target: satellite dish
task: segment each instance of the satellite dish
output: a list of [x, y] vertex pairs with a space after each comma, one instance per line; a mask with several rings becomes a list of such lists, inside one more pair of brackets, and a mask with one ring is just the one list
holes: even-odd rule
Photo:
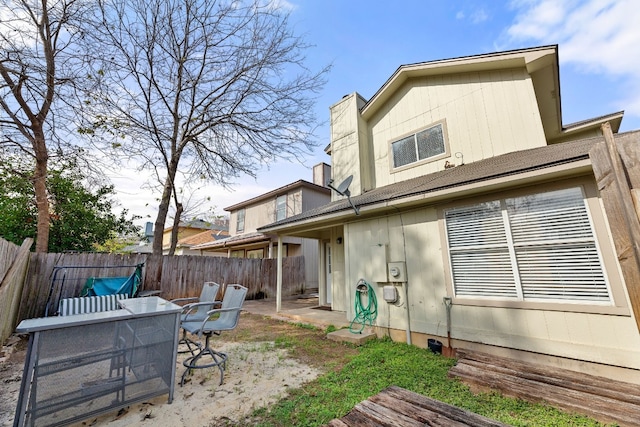
[[350, 175], [335, 189], [338, 193], [345, 196], [349, 196], [350, 195], [349, 186], [351, 183], [353, 179], [353, 175]]
[[347, 197], [348, 200], [351, 206], [354, 210], [357, 216], [359, 215], [359, 211], [357, 207], [353, 203], [350, 198], [350, 192], [349, 187], [353, 179], [353, 175], [349, 175], [337, 188], [332, 185], [333, 180], [329, 180], [328, 187], [332, 189], [341, 195]]

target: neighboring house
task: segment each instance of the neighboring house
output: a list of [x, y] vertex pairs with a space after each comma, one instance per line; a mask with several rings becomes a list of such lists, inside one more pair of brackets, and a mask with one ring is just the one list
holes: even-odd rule
[[[372, 285], [378, 300], [377, 333], [425, 347], [430, 337], [455, 347], [511, 356], [640, 383], [640, 338], [629, 295], [632, 283], [626, 284], [615, 247], [610, 215], [596, 181], [589, 151], [604, 140], [601, 126], [607, 122], [616, 134], [624, 113], [619, 112], [569, 125], [562, 125], [557, 45], [532, 48], [401, 66], [368, 101], [354, 92], [331, 107], [331, 143], [329, 148], [336, 187], [352, 175], [349, 191], [358, 214], [345, 198], [333, 192], [331, 204], [258, 228], [259, 232], [290, 236], [314, 237], [321, 242], [320, 299], [353, 320], [356, 284], [362, 278]], [[616, 142], [640, 142], [640, 131], [615, 135]]]
[[[328, 165], [321, 163], [313, 168], [313, 183], [304, 180], [300, 180], [261, 195], [226, 208], [230, 215], [230, 237], [218, 241], [201, 244], [191, 248], [205, 255], [213, 254], [231, 257], [250, 258], [277, 258], [278, 236], [256, 231], [259, 227], [300, 214], [331, 202], [330, 190], [326, 185], [331, 172]], [[283, 256], [305, 256], [305, 289], [318, 289], [318, 241], [314, 239], [307, 239], [303, 237], [288, 237], [283, 240]]]
[[[225, 238], [229, 236], [229, 221], [226, 217], [210, 222], [198, 219], [187, 222], [180, 222], [178, 229], [178, 239], [174, 255], [204, 255], [198, 250], [192, 249], [201, 244], [213, 242]], [[163, 253], [167, 254], [170, 247], [172, 227], [164, 228], [163, 235]], [[216, 256], [214, 254], [203, 254], [208, 255]]]

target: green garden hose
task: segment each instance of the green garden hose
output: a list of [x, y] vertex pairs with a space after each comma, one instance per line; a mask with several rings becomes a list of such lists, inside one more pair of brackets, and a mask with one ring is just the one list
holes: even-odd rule
[[[371, 285], [363, 279], [360, 279], [356, 287], [354, 307], [355, 313], [355, 317], [349, 327], [350, 332], [355, 333], [362, 333], [367, 323], [373, 327], [373, 323], [377, 316], [377, 301], [375, 292]], [[361, 324], [360, 330], [354, 330], [353, 326], [355, 322]], [[363, 300], [366, 296], [367, 301], [366, 305], [363, 304]]]

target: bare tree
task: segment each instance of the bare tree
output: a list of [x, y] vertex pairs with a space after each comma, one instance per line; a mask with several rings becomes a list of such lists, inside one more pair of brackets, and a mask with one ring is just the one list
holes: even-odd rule
[[[210, 197], [198, 198], [197, 195], [199, 188], [193, 188], [192, 184], [193, 180], [189, 181], [183, 187], [175, 188], [173, 190], [174, 203], [173, 208], [173, 221], [172, 230], [170, 238], [170, 244], [167, 255], [174, 255], [177, 246], [179, 229], [180, 224], [186, 217], [190, 220], [200, 219], [203, 215], [207, 207], [213, 213], [213, 208], [210, 204], [211, 200]], [[170, 212], [169, 217], [171, 216]]]
[[297, 159], [316, 144], [314, 133], [317, 124], [313, 106], [316, 95], [323, 86], [328, 67], [315, 72], [307, 69], [304, 53], [308, 46], [291, 29], [288, 12], [262, 0], [232, 1], [196, 0], [100, 0], [101, 16], [93, 25], [94, 42], [102, 44], [92, 75], [103, 84], [104, 91], [92, 93], [85, 103], [94, 113], [93, 131], [101, 129], [112, 133], [111, 147], [117, 156], [136, 157], [143, 167], [154, 172], [163, 186], [155, 226], [153, 252], [162, 253], [162, 234], [178, 173], [228, 186], [241, 174], [253, 176], [258, 168], [279, 158]]
[[32, 170], [13, 168], [12, 173], [29, 180], [34, 186], [37, 210], [37, 225], [36, 252], [47, 252], [50, 224], [50, 205], [46, 182], [51, 152], [62, 151], [62, 145], [56, 138], [56, 114], [52, 108], [63, 87], [72, 83], [77, 79], [78, 62], [72, 59], [78, 53], [72, 49], [75, 40], [80, 34], [75, 25], [85, 5], [79, 0], [1, 0], [0, 5], [0, 127], [0, 158], [4, 166], [11, 167], [12, 159], [27, 158]]

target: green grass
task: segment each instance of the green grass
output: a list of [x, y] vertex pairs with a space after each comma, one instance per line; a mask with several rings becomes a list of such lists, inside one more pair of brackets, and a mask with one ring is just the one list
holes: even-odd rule
[[[548, 406], [528, 403], [521, 400], [503, 397], [496, 393], [472, 394], [468, 387], [458, 380], [447, 376], [448, 371], [455, 361], [419, 348], [400, 343], [395, 343], [387, 339], [370, 341], [359, 349], [356, 355], [339, 370], [327, 373], [299, 389], [292, 390], [289, 396], [268, 408], [256, 411], [251, 420], [247, 420], [245, 425], [272, 426], [319, 426], [344, 415], [355, 405], [391, 385], [395, 385], [515, 426], [601, 426], [601, 424], [585, 417], [567, 414]], [[309, 342], [299, 342], [284, 338], [275, 344], [295, 352], [296, 346], [304, 346], [308, 352]]]

